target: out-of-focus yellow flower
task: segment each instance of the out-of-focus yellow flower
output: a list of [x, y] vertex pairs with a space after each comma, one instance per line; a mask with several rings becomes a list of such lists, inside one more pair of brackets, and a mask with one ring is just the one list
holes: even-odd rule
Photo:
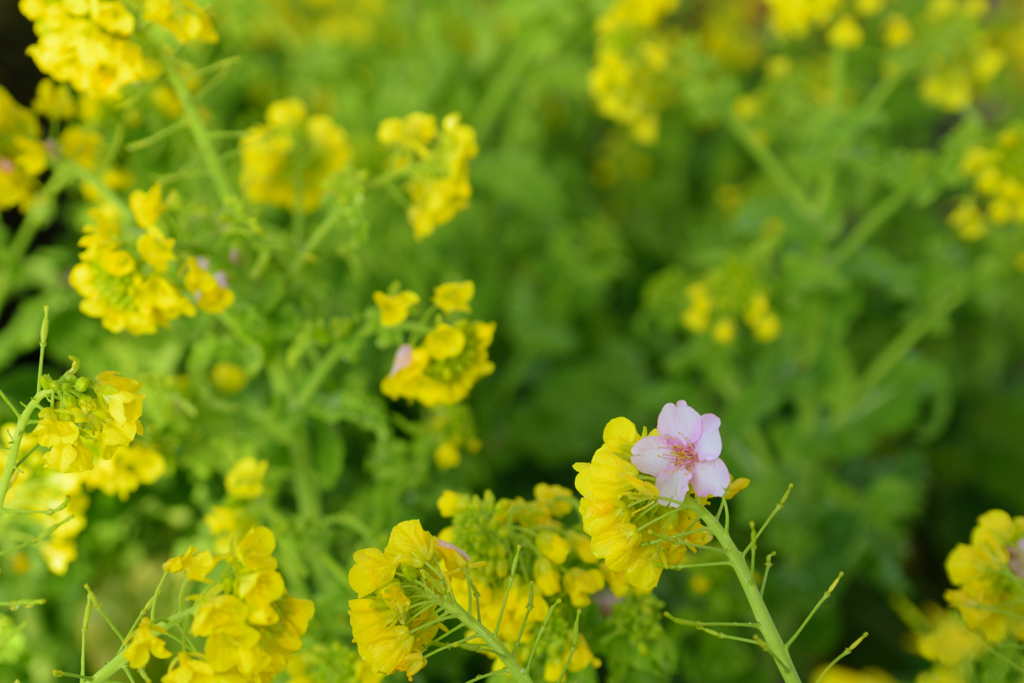
[[415, 292], [408, 290], [402, 291], [395, 294], [389, 294], [378, 290], [373, 293], [373, 300], [379, 311], [381, 324], [384, 327], [395, 327], [409, 318], [409, 309], [420, 303], [420, 296]]
[[143, 669], [149, 663], [151, 656], [163, 659], [171, 658], [171, 653], [167, 648], [166, 644], [159, 636], [165, 632], [163, 628], [152, 624], [149, 617], [143, 617], [137, 626], [127, 637], [123, 654], [130, 667], [137, 669]]
[[245, 456], [236, 462], [227, 473], [224, 481], [227, 494], [233, 498], [244, 500], [251, 500], [262, 496], [265, 490], [263, 483], [269, 464], [266, 459], [258, 460], [251, 456]]
[[234, 362], [221, 360], [214, 363], [210, 370], [210, 380], [215, 389], [220, 393], [229, 395], [239, 393], [247, 387], [249, 381], [245, 369], [240, 365]]
[[471, 313], [471, 303], [475, 295], [475, 283], [471, 280], [449, 282], [438, 285], [434, 290], [432, 302], [439, 309], [446, 314], [457, 312]]

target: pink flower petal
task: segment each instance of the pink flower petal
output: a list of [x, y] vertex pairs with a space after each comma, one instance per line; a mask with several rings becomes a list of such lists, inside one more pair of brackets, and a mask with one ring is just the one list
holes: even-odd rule
[[721, 419], [713, 414], [705, 414], [701, 416], [702, 432], [698, 441], [694, 444], [696, 453], [700, 461], [708, 461], [720, 457], [722, 450], [722, 442], [720, 432]]
[[718, 497], [724, 494], [730, 483], [730, 475], [727, 467], [721, 459], [716, 458], [711, 460], [696, 463], [693, 469], [692, 483], [694, 492], [697, 497], [714, 496]]
[[[683, 501], [685, 498], [689, 489], [689, 484], [692, 476], [690, 471], [682, 468], [659, 473], [656, 478], [656, 485], [661, 496], [667, 498], [677, 501]], [[679, 507], [678, 503], [666, 501], [658, 501], [662, 505], [669, 505], [673, 507]]]
[[389, 373], [390, 378], [406, 367], [411, 364], [413, 355], [413, 348], [410, 344], [406, 343], [398, 347], [393, 358], [392, 366]]
[[652, 475], [657, 475], [672, 463], [673, 456], [669, 440], [662, 436], [649, 436], [638, 441], [631, 449], [631, 462], [641, 473]]
[[693, 443], [700, 439], [702, 430], [700, 414], [685, 402], [681, 400], [674, 404], [669, 403], [665, 405], [659, 415], [658, 424], [659, 435], [672, 437]]

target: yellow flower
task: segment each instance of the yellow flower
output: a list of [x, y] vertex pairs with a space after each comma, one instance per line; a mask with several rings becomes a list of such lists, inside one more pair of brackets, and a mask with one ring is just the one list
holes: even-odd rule
[[420, 567], [432, 557], [434, 548], [434, 540], [430, 533], [425, 531], [418, 520], [409, 520], [396, 525], [393, 529], [384, 552], [396, 558], [401, 565], [406, 566]]
[[208, 551], [197, 552], [196, 546], [190, 546], [185, 554], [168, 560], [162, 566], [163, 571], [169, 573], [176, 573], [184, 571], [187, 580], [205, 583], [213, 583], [207, 576], [223, 558], [214, 556]]
[[[381, 381], [380, 388], [382, 393], [393, 400], [404, 398], [431, 407], [439, 405], [452, 405], [465, 399], [476, 382], [494, 372], [494, 364], [489, 360], [488, 350], [493, 340], [496, 323], [460, 320], [453, 327], [464, 335], [465, 343], [462, 351], [456, 356], [440, 360], [435, 357], [425, 344], [412, 349], [410, 358]], [[437, 345], [433, 351], [444, 353], [445, 345]]]
[[438, 361], [442, 361], [459, 356], [466, 347], [466, 335], [462, 330], [445, 323], [438, 323], [436, 327], [424, 337], [423, 345], [430, 354], [431, 358]]
[[972, 659], [984, 649], [984, 644], [976, 635], [969, 630], [955, 612], [941, 608], [934, 604], [925, 606], [925, 613], [931, 629], [925, 633], [917, 634], [914, 641], [915, 651], [923, 658], [947, 667], [952, 667], [967, 659]]
[[208, 15], [198, 4], [189, 0], [144, 0], [142, 20], [155, 22], [170, 32], [180, 44], [192, 41], [210, 44], [219, 43], [219, 36]]
[[203, 268], [195, 257], [190, 256], [186, 260], [183, 269], [183, 282], [186, 289], [192, 293], [200, 310], [213, 314], [222, 312], [233, 305], [235, 298], [234, 292], [227, 285], [222, 273], [220, 279]]
[[136, 241], [136, 248], [144, 261], [152, 266], [156, 272], [163, 273], [167, 271], [169, 262], [176, 260], [173, 250], [175, 243], [175, 239], [166, 237], [158, 227], [150, 226]]
[[229, 395], [236, 394], [245, 389], [248, 384], [248, 377], [244, 368], [239, 364], [228, 361], [216, 361], [210, 369], [210, 382], [218, 392]]
[[578, 567], [573, 567], [566, 572], [562, 579], [563, 586], [570, 599], [571, 604], [579, 609], [591, 605], [591, 595], [605, 588], [605, 581], [601, 572], [597, 569], [585, 569]]
[[885, 17], [883, 29], [883, 44], [889, 48], [897, 48], [902, 47], [910, 43], [914, 37], [914, 29], [908, 18], [904, 15], [897, 12], [893, 12]]
[[737, 329], [735, 321], [730, 317], [722, 317], [715, 321], [711, 328], [711, 336], [714, 341], [721, 345], [729, 345], [735, 341], [737, 334]]
[[[573, 673], [579, 672], [591, 666], [596, 669], [602, 667], [602, 661], [594, 656], [583, 634], [579, 634], [574, 653], [572, 648], [568, 648], [558, 657], [549, 657], [545, 662], [543, 673], [545, 683], [555, 683], [560, 680], [563, 670]], [[573, 659], [569, 659], [571, 653]], [[568, 667], [565, 666], [568, 660]]]
[[224, 482], [226, 491], [229, 496], [242, 500], [251, 500], [262, 496], [265, 490], [263, 483], [269, 464], [267, 460], [258, 460], [251, 456], [245, 456], [237, 461], [226, 474]]
[[283, 597], [285, 593], [285, 587], [283, 578], [280, 573], [274, 570], [263, 570], [244, 574], [239, 581], [238, 588], [238, 594], [251, 609], [248, 619], [249, 624], [267, 626], [277, 624], [280, 618], [279, 614], [273, 609], [273, 603]]
[[162, 198], [162, 187], [160, 183], [155, 183], [148, 191], [138, 190], [132, 191], [128, 199], [131, 212], [137, 224], [143, 228], [155, 227], [166, 208]]
[[166, 461], [163, 455], [154, 449], [144, 445], [133, 444], [129, 446], [117, 447], [110, 458], [98, 461], [93, 468], [82, 475], [82, 482], [90, 490], [99, 490], [109, 497], [117, 496], [121, 501], [125, 501], [143, 485], [153, 484], [162, 477], [166, 470]]
[[465, 509], [470, 499], [470, 496], [449, 490], [444, 490], [437, 502], [437, 506], [440, 514], [443, 518], [451, 518], [460, 512]]
[[251, 126], [239, 140], [241, 163], [239, 184], [246, 199], [255, 203], [310, 213], [321, 207], [325, 194], [325, 180], [345, 168], [352, 160], [353, 153], [346, 131], [325, 114], [308, 115], [308, 109], [303, 101], [295, 97], [273, 101], [265, 110], [264, 123]]
[[863, 45], [865, 38], [864, 30], [854, 16], [850, 14], [846, 14], [837, 21], [828, 31], [826, 35], [826, 42], [833, 48], [841, 50], [853, 50]]
[[59, 84], [48, 78], [43, 78], [37, 84], [34, 98], [31, 103], [32, 110], [40, 115], [52, 120], [68, 120], [74, 118], [76, 111], [76, 104], [74, 96], [68, 86], [62, 83]]
[[449, 440], [445, 440], [436, 447], [433, 454], [433, 459], [436, 467], [443, 470], [456, 468], [461, 464], [462, 458], [461, 452], [457, 444]]
[[276, 547], [276, 540], [271, 530], [263, 525], [251, 528], [238, 544], [235, 550], [235, 558], [246, 568], [251, 571], [272, 570], [277, 569], [277, 561], [273, 556], [273, 552]]
[[471, 313], [470, 305], [475, 295], [475, 283], [471, 280], [460, 281], [444, 283], [435, 287], [432, 299], [434, 305], [447, 315], [456, 312]]
[[382, 552], [375, 548], [357, 550], [353, 556], [355, 563], [349, 571], [348, 577], [350, 587], [357, 592], [358, 598], [363, 598], [393, 580], [399, 563], [398, 557]]
[[576, 500], [572, 490], [560, 485], [540, 482], [534, 485], [533, 492], [535, 500], [548, 506], [553, 516], [559, 518], [564, 517], [572, 513], [576, 506]]
[[442, 120], [439, 135], [435, 116], [414, 111], [404, 119], [390, 118], [381, 122], [377, 134], [379, 142], [393, 148], [388, 164], [393, 169], [411, 168], [411, 175], [404, 188], [411, 202], [407, 210], [407, 217], [416, 240], [425, 239], [467, 207], [472, 193], [472, 187], [469, 180], [469, 162], [479, 154], [475, 130], [470, 126], [462, 123], [460, 113], [450, 113]]
[[543, 596], [550, 596], [560, 592], [562, 583], [561, 575], [549, 559], [542, 557], [534, 561], [532, 572], [533, 578], [538, 589]]
[[407, 290], [391, 295], [379, 290], [373, 293], [373, 301], [379, 310], [382, 327], [393, 327], [400, 324], [409, 318], [409, 309], [421, 302], [419, 295], [412, 291]]
[[537, 537], [536, 544], [539, 552], [555, 564], [563, 564], [566, 560], [571, 549], [570, 545], [560, 534], [549, 531], [543, 531]]
[[123, 654], [130, 667], [137, 669], [143, 669], [149, 663], [151, 656], [163, 659], [168, 659], [172, 655], [159, 635], [166, 632], [163, 628], [152, 624], [149, 617], [143, 617], [139, 623], [126, 640]]

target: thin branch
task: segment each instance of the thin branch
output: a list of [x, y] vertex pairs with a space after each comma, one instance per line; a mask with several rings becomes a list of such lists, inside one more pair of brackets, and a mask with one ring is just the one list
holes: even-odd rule
[[847, 656], [868, 636], [868, 632], [865, 632], [829, 664], [819, 675], [815, 681], [815, 683], [820, 683], [825, 677], [829, 670], [830, 670], [841, 660]]
[[825, 592], [822, 597], [808, 615], [800, 626], [785, 644], [787, 651], [790, 646], [797, 638], [811, 620], [814, 615], [823, 603], [829, 598], [843, 576], [844, 572], [840, 572], [838, 576], [831, 585]]

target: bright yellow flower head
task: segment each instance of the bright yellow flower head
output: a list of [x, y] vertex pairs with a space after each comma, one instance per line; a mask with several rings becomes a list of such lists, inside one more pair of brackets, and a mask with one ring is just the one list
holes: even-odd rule
[[420, 567], [432, 557], [434, 549], [434, 539], [430, 533], [425, 531], [418, 520], [409, 520], [396, 525], [392, 530], [389, 541], [383, 552], [396, 558], [401, 565], [406, 566]]
[[460, 512], [465, 509], [470, 499], [470, 495], [455, 492], [450, 490], [445, 490], [437, 501], [437, 506], [440, 514], [443, 518], [450, 519]]
[[149, 663], [151, 656], [163, 659], [171, 658], [171, 653], [167, 648], [165, 643], [158, 634], [166, 633], [164, 629], [152, 624], [149, 617], [143, 617], [139, 623], [126, 640], [123, 654], [130, 667], [137, 669], [143, 669]]
[[462, 461], [462, 454], [457, 444], [449, 440], [444, 440], [434, 449], [433, 458], [436, 467], [442, 470], [453, 469], [459, 466]]
[[166, 470], [166, 460], [162, 454], [149, 446], [134, 443], [128, 446], [117, 447], [110, 458], [97, 461], [94, 467], [82, 475], [82, 482], [90, 490], [99, 490], [109, 497], [117, 496], [121, 501], [125, 501], [143, 485], [153, 484], [163, 476]]
[[465, 333], [460, 329], [446, 323], [440, 323], [424, 338], [423, 345], [430, 354], [431, 358], [438, 361], [442, 361], [459, 356], [465, 348], [467, 341]]
[[129, 205], [136, 223], [143, 228], [150, 228], [156, 225], [166, 208], [162, 198], [162, 187], [160, 183], [156, 183], [148, 191], [134, 190], [129, 196]]
[[173, 251], [175, 239], [166, 237], [157, 226], [151, 226], [136, 240], [136, 248], [143, 260], [152, 266], [156, 272], [163, 273], [167, 271], [169, 263], [177, 259]]
[[570, 545], [560, 534], [550, 531], [544, 531], [539, 534], [536, 541], [538, 551], [552, 562], [558, 565], [563, 564], [566, 560], [571, 549]]
[[251, 500], [262, 496], [265, 490], [263, 483], [269, 464], [266, 459], [258, 460], [251, 456], [245, 456], [236, 462], [227, 473], [224, 481], [227, 494], [234, 498], [242, 500]]
[[272, 605], [285, 595], [285, 587], [282, 575], [274, 570], [263, 570], [244, 574], [241, 578], [238, 585], [238, 594], [249, 607], [251, 611], [247, 621], [252, 625], [269, 626], [279, 623], [280, 616]]
[[208, 551], [197, 552], [195, 546], [190, 546], [185, 554], [168, 560], [162, 566], [164, 572], [171, 573], [185, 572], [186, 579], [203, 583], [213, 583], [207, 576], [223, 558], [214, 556]]
[[399, 564], [399, 557], [387, 554], [375, 548], [357, 550], [353, 556], [355, 564], [349, 571], [348, 577], [350, 587], [357, 592], [358, 598], [363, 598], [372, 593], [392, 580]]
[[246, 568], [252, 571], [273, 570], [277, 568], [277, 560], [272, 556], [276, 545], [276, 540], [271, 530], [263, 525], [251, 528], [238, 544], [235, 550], [235, 558]]
[[48, 78], [43, 78], [37, 84], [34, 98], [31, 103], [32, 110], [42, 116], [52, 120], [68, 120], [74, 118], [76, 111], [76, 104], [74, 96], [69, 87], [64, 83], [59, 84]]
[[373, 300], [379, 311], [381, 324], [384, 327], [395, 327], [409, 318], [409, 309], [419, 304], [420, 298], [418, 294], [409, 290], [402, 291], [392, 295], [378, 290], [373, 293]]
[[601, 572], [597, 569], [585, 569], [578, 567], [573, 567], [566, 572], [562, 579], [563, 586], [570, 599], [572, 606], [583, 609], [591, 604], [591, 596], [605, 588], [605, 580]]
[[864, 29], [853, 15], [847, 13], [837, 21], [826, 33], [826, 41], [829, 46], [841, 50], [854, 50], [863, 45], [865, 38]]
[[178, 42], [183, 44], [192, 41], [209, 44], [219, 43], [219, 36], [209, 16], [203, 8], [190, 0], [145, 0], [143, 7], [143, 20], [155, 22], [170, 32]]
[[446, 314], [457, 312], [471, 313], [470, 305], [475, 295], [475, 283], [471, 280], [462, 281], [444, 283], [435, 287], [432, 299], [433, 304]]

